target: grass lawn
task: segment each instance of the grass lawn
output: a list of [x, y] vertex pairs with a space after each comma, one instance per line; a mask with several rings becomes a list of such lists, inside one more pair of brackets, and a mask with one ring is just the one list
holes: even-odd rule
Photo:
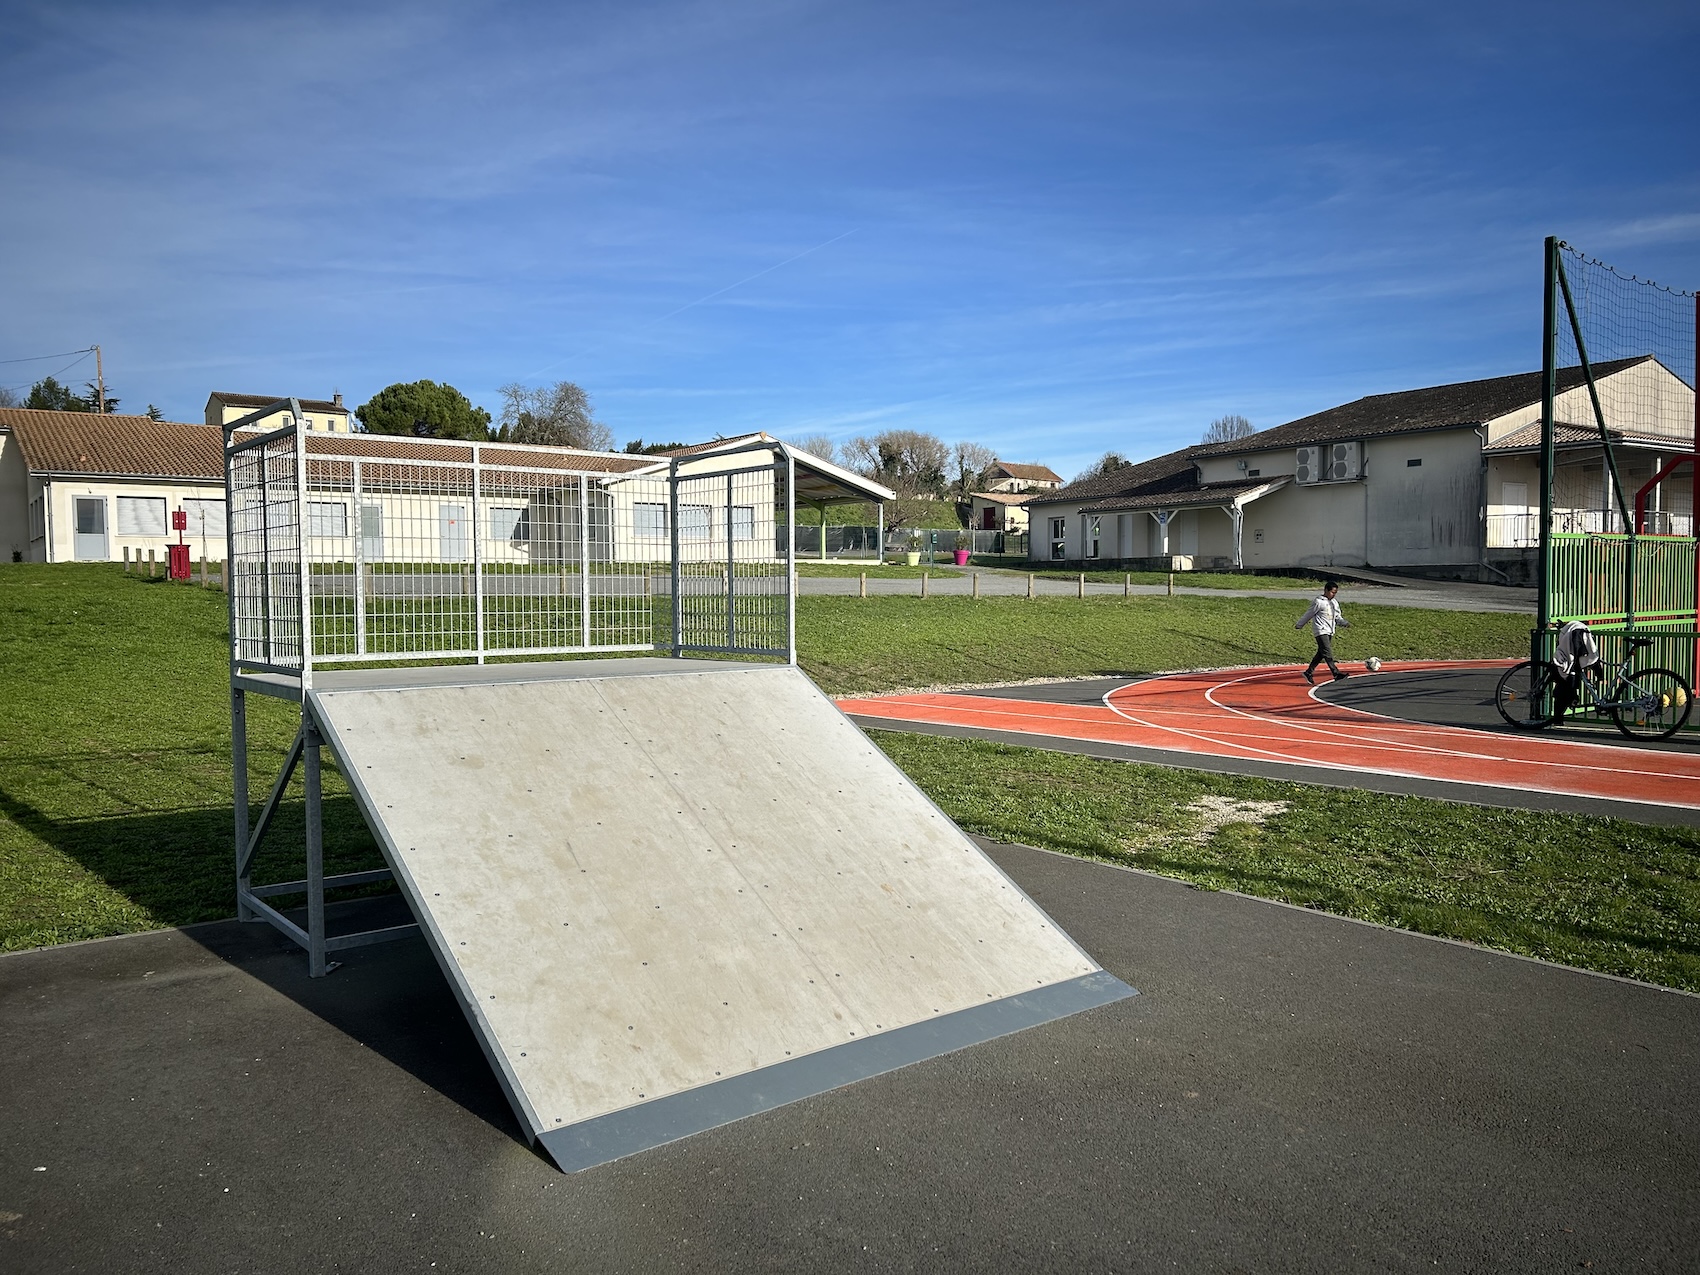
[[[1302, 576], [1258, 575], [1247, 573], [1206, 572], [1175, 572], [1172, 579], [1177, 587], [1252, 590], [1320, 589], [1321, 582], [1316, 577]], [[1131, 574], [1131, 583], [1135, 585], [1160, 586], [1169, 583], [1170, 573], [1151, 571], [1122, 572], [1104, 571], [1089, 571], [1085, 573], [1088, 583], [1122, 584]], [[1035, 573], [1041, 578], [1051, 579], [1078, 580], [1080, 572], [1041, 570]], [[1361, 587], [1344, 581], [1341, 588], [1342, 595]]]
[[977, 833], [1178, 877], [1211, 889], [1230, 889], [1399, 927], [1700, 992], [1700, 831], [1654, 828], [1610, 819], [1488, 809], [1435, 801], [1160, 768], [924, 735], [876, 731], [875, 740], [961, 826]]
[[[1686, 986], [1695, 985], [1700, 926], [1695, 917], [1695, 835], [1608, 821], [1519, 814], [1159, 770], [889, 733], [880, 742], [954, 815], [974, 830], [1429, 930]], [[232, 914], [225, 595], [126, 575], [112, 566], [0, 566], [0, 949], [14, 949], [225, 917]], [[1304, 659], [1309, 653], [1290, 600], [1189, 597], [1024, 599], [798, 598], [804, 666], [833, 694], [922, 685]], [[1355, 606], [1349, 638], [1357, 650], [1396, 657], [1517, 654], [1527, 635], [1525, 618]], [[377, 850], [333, 768], [325, 772], [327, 869], [378, 866]], [[251, 781], [257, 806], [295, 727], [287, 704], [250, 696]], [[1196, 836], [1200, 795], [1292, 802], [1262, 826], [1233, 820], [1207, 839]], [[284, 803], [277, 846], [299, 845], [300, 802]], [[292, 875], [286, 848], [261, 854], [259, 880]]]
[[[803, 596], [796, 600], [801, 660], [818, 683], [835, 695], [929, 686], [1010, 681], [1039, 677], [1131, 674], [1192, 668], [1307, 661], [1315, 647], [1308, 634], [1292, 628], [1303, 606], [1290, 599], [1178, 596], [1055, 598], [883, 597], [869, 600]], [[1527, 648], [1530, 620], [1522, 615], [1432, 611], [1353, 604], [1341, 648], [1345, 659], [1377, 654], [1385, 659], [1516, 657]]]
[[901, 564], [867, 562], [824, 562], [799, 558], [796, 565], [799, 576], [816, 577], [847, 578], [854, 579], [865, 572], [871, 578], [897, 578], [918, 579], [928, 568], [924, 566], [911, 567]]

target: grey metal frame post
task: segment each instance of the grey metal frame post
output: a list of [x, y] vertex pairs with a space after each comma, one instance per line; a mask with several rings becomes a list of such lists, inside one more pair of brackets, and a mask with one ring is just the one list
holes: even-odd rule
[[[786, 468], [786, 487], [787, 521], [792, 533], [787, 537], [787, 557], [785, 582], [787, 605], [787, 662], [793, 666], [798, 664], [797, 652], [795, 607], [796, 603], [796, 553], [795, 530], [796, 504], [795, 459], [789, 447], [781, 444]], [[822, 536], [824, 545], [824, 518], [823, 514]]]
[[590, 491], [588, 477], [581, 474], [579, 478], [579, 511], [578, 522], [580, 558], [580, 602], [581, 642], [587, 648], [590, 644], [591, 625], [590, 614], [590, 561], [589, 538], [590, 527], [589, 506]]
[[1553, 490], [1556, 449], [1555, 407], [1557, 374], [1558, 240], [1550, 235], [1544, 245], [1543, 314], [1542, 348], [1543, 368], [1542, 384], [1541, 493], [1538, 564], [1537, 622], [1532, 641], [1532, 659], [1538, 662], [1542, 659], [1541, 636], [1550, 624], [1550, 598], [1552, 579]]
[[472, 456], [472, 489], [470, 523], [474, 592], [475, 645], [475, 663], [481, 665], [485, 662], [484, 589], [481, 537], [481, 524], [479, 513], [481, 494], [480, 465], [480, 448], [474, 443], [471, 448]]
[[357, 654], [364, 655], [366, 651], [366, 615], [364, 522], [362, 472], [362, 462], [356, 459], [352, 464], [352, 480], [354, 575], [355, 630], [355, 647]]
[[300, 587], [300, 677], [303, 694], [311, 686], [313, 641], [311, 560], [308, 552], [309, 526], [305, 432], [301, 427], [302, 415], [298, 400], [292, 397], [289, 401], [295, 444], [297, 517], [297, 550], [299, 561]]
[[681, 548], [679, 521], [679, 462], [675, 456], [669, 463], [668, 503], [671, 563], [671, 616], [672, 655], [676, 658], [682, 657]]
[[733, 511], [735, 475], [728, 472], [726, 479], [725, 527], [727, 558], [726, 562], [727, 576], [726, 602], [727, 612], [726, 630], [728, 648], [737, 648], [735, 609], [736, 575], [735, 543], [733, 521]]

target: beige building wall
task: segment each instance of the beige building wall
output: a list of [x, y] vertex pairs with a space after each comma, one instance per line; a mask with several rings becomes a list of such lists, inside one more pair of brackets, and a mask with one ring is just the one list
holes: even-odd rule
[[[150, 548], [163, 563], [166, 545], [178, 543], [177, 533], [170, 531], [170, 514], [188, 500], [224, 501], [223, 483], [200, 484], [173, 480], [95, 478], [54, 479], [41, 483], [48, 536], [43, 541], [44, 556], [31, 559], [64, 562], [93, 559], [77, 557], [76, 502], [78, 498], [101, 500], [104, 519], [107, 561], [122, 561], [125, 548], [145, 559]], [[164, 499], [167, 534], [146, 535], [120, 530], [119, 498]], [[192, 558], [198, 559], [204, 550], [209, 560], [223, 561], [226, 546], [222, 536], [212, 540], [186, 532], [182, 540], [192, 546]]]
[[[347, 407], [325, 408], [312, 408], [303, 403], [303, 421], [316, 432], [352, 433], [351, 415]], [[215, 397], [209, 397], [205, 412], [205, 424], [221, 426], [240, 419], [258, 409], [226, 405]], [[251, 427], [261, 432], [285, 425], [286, 412], [276, 412]]]
[[29, 561], [29, 478], [18, 442], [9, 430], [0, 430], [0, 556], [0, 562]]

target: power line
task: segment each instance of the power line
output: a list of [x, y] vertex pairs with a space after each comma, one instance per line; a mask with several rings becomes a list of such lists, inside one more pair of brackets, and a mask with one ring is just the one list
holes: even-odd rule
[[6, 359], [0, 359], [0, 364], [9, 364], [33, 361], [43, 361], [67, 357], [73, 354], [83, 355], [93, 352], [96, 347], [92, 346], [77, 350], [39, 356], [30, 356], [22, 358]]

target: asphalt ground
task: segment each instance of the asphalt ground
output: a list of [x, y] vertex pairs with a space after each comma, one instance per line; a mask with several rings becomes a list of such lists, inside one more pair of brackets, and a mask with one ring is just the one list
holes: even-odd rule
[[361, 949], [327, 979], [308, 981], [300, 953], [265, 927], [224, 923], [0, 957], [0, 1084], [0, 1268], [10, 1272], [886, 1270], [1156, 1271], [1693, 1270], [1700, 1247], [1700, 999], [1020, 847], [990, 847], [999, 864], [1138, 997], [923, 1063], [569, 1177], [527, 1146], [422, 942]]
[[[863, 729], [908, 731], [958, 738], [984, 739], [1005, 744], [1212, 773], [1244, 775], [1505, 808], [1608, 816], [1667, 826], [1700, 826], [1700, 811], [1646, 802], [1624, 801], [1337, 768], [944, 724], [903, 722], [851, 715]], [[1400, 719], [1492, 731], [1510, 731], [1493, 707], [1493, 693], [1502, 669], [1402, 670], [1392, 669], [1320, 685], [1317, 692], [1324, 701]], [[1107, 693], [1145, 678], [1116, 677], [972, 688], [950, 693], [1061, 704], [1099, 705]], [[1633, 749], [1694, 750], [1700, 743], [1688, 730], [1669, 741], [1631, 741], [1610, 727], [1566, 726], [1551, 736]]]

